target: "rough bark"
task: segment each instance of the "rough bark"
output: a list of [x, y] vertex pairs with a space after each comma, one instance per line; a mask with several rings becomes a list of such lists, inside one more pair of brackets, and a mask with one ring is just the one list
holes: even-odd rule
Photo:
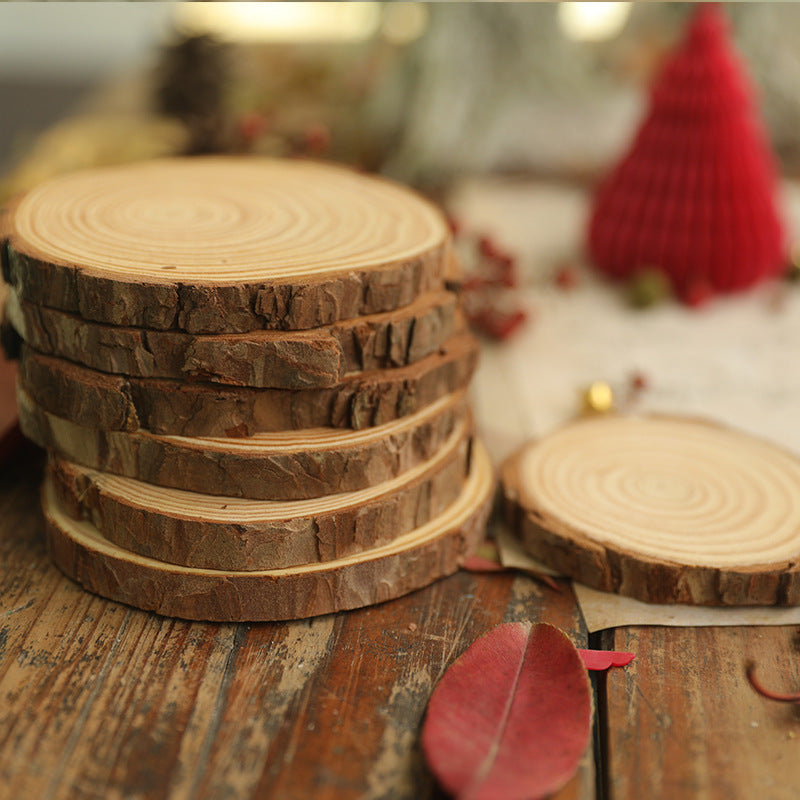
[[[160, 330], [178, 329], [193, 333], [245, 332], [262, 329], [303, 330], [407, 306], [420, 294], [443, 286], [450, 270], [450, 234], [443, 216], [422, 197], [389, 182], [329, 165], [259, 159], [172, 159], [80, 173], [51, 181], [9, 204], [0, 229], [0, 249], [5, 277], [27, 301], [73, 313], [95, 322]], [[147, 207], [158, 202], [160, 189], [169, 193], [185, 179], [194, 189], [175, 200], [183, 214], [174, 222], [161, 219], [158, 234], [148, 238]], [[198, 224], [196, 213], [214, 213], [233, 214], [219, 231]], [[253, 175], [258, 174], [269, 191], [260, 191]], [[268, 227], [272, 218], [286, 220], [285, 226]], [[208, 264], [219, 264], [210, 281]]]
[[7, 280], [24, 300], [76, 314], [93, 321], [112, 325], [141, 327], [156, 330], [180, 329], [192, 334], [239, 333], [257, 330], [302, 330], [331, 324], [341, 320], [393, 310], [410, 304], [419, 294], [443, 288], [446, 256], [444, 247], [424, 257], [365, 271], [355, 271], [325, 279], [241, 284], [232, 286], [174, 283], [124, 283], [78, 270], [75, 266], [51, 263], [22, 252], [12, 239], [6, 244]]
[[562, 574], [593, 588], [632, 597], [645, 602], [662, 604], [673, 603], [716, 606], [759, 605], [800, 605], [800, 559], [740, 567], [718, 567], [683, 563], [631, 551], [613, 544], [603, 544], [533, 505], [520, 489], [519, 460], [521, 453], [517, 453], [504, 464], [501, 471], [502, 501], [506, 522], [519, 536], [526, 550], [534, 557]]
[[20, 383], [34, 402], [46, 411], [85, 426], [111, 430], [133, 431], [142, 428], [155, 433], [185, 436], [248, 436], [261, 432], [330, 427], [360, 429], [382, 424], [414, 412], [448, 394], [465, 388], [474, 370], [478, 352], [477, 342], [468, 333], [450, 338], [438, 352], [406, 367], [352, 374], [334, 387], [299, 390], [235, 387], [161, 379], [129, 378], [103, 373], [23, 347], [20, 364]]
[[454, 333], [458, 319], [457, 298], [450, 292], [431, 292], [401, 310], [347, 320], [334, 325], [300, 332], [258, 331], [241, 334], [195, 335], [176, 331], [149, 331], [139, 328], [111, 326], [88, 321], [78, 316], [20, 300], [13, 293], [6, 314], [24, 340], [39, 352], [64, 358], [97, 370], [130, 376], [207, 381], [242, 386], [298, 389], [333, 386], [351, 372], [395, 367], [413, 363], [436, 351]]
[[209, 494], [263, 500], [303, 500], [339, 492], [353, 492], [387, 481], [434, 456], [466, 414], [463, 393], [447, 397], [413, 415], [370, 430], [369, 435], [330, 431], [322, 439], [297, 437], [288, 449], [284, 437], [265, 435], [236, 440], [166, 437], [138, 430], [130, 433], [84, 427], [47, 413], [33, 403], [23, 391], [18, 392], [20, 426], [27, 437], [62, 458], [95, 469], [166, 487]]
[[51, 486], [46, 485], [43, 496], [47, 540], [52, 558], [63, 572], [94, 593], [167, 616], [218, 621], [259, 621], [303, 618], [373, 604], [406, 594], [455, 571], [483, 538], [493, 487], [491, 466], [485, 451], [476, 446], [470, 475], [457, 501], [431, 523], [373, 551], [324, 564], [256, 572], [201, 570], [176, 566], [139, 556], [107, 542], [90, 523], [73, 521], [57, 506]]
[[384, 485], [355, 493], [337, 494], [323, 501], [285, 502], [243, 501], [149, 487], [133, 480], [115, 478], [110, 481], [101, 474], [63, 461], [51, 460], [49, 476], [61, 506], [72, 518], [90, 520], [108, 541], [140, 555], [188, 567], [241, 571], [276, 569], [317, 562], [330, 561], [386, 544], [437, 517], [457, 498], [466, 475], [469, 444], [466, 427], [461, 428], [434, 459]]

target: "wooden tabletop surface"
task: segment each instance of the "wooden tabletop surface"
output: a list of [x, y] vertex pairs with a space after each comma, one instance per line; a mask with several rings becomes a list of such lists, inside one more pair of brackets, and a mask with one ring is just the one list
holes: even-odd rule
[[568, 582], [557, 593], [524, 575], [459, 573], [424, 590], [372, 608], [296, 622], [271, 624], [205, 624], [162, 618], [90, 595], [59, 573], [47, 560], [37, 496], [44, 457], [27, 445], [0, 474], [0, 798], [210, 798], [435, 798], [439, 795], [419, 751], [419, 728], [430, 692], [445, 669], [481, 634], [504, 621], [542, 620], [562, 627], [577, 645], [632, 650], [638, 655], [630, 667], [595, 676], [595, 737], [578, 774], [557, 797], [578, 800], [661, 798], [761, 798], [795, 800], [800, 796], [800, 714], [798, 708], [761, 699], [746, 684], [743, 665], [748, 657], [757, 660], [762, 681], [777, 688], [800, 688], [800, 659], [795, 628], [625, 628], [588, 637]]

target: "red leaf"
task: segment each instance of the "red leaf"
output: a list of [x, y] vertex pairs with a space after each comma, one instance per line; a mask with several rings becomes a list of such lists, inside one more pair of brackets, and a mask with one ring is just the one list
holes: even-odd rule
[[614, 651], [579, 649], [578, 651], [585, 665], [588, 670], [604, 670], [614, 667], [620, 667], [625, 666], [631, 662], [635, 657], [634, 653]]
[[466, 559], [460, 566], [467, 571], [479, 573], [494, 572], [508, 572], [514, 570], [541, 581], [554, 591], [560, 593], [561, 589], [551, 576], [531, 568], [524, 568], [519, 566], [509, 567], [503, 564], [496, 543], [487, 539], [474, 554]]
[[503, 572], [508, 571], [506, 567], [496, 561], [481, 556], [477, 554], [466, 559], [462, 564], [462, 568], [468, 571], [481, 573], [484, 572]]
[[562, 631], [548, 624], [513, 623], [498, 626], [473, 644], [447, 671], [432, 694], [422, 732], [422, 746], [429, 764], [442, 786], [459, 800], [534, 800], [550, 795], [564, 785], [575, 772], [589, 742], [592, 712], [590, 683], [579, 653]]

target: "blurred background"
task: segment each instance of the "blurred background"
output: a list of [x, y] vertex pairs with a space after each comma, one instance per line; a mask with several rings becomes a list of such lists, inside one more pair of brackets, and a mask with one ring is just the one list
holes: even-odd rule
[[[732, 112], [688, 83], [685, 100], [661, 118], [671, 136], [659, 136], [667, 190], [689, 180], [675, 205], [687, 214], [654, 214], [650, 227], [657, 244], [688, 241], [681, 220], [693, 228], [696, 267], [680, 285], [656, 256], [639, 257], [625, 283], [610, 284], [587, 255], [594, 186], [628, 148], [648, 107], [650, 82], [681, 40], [695, 3], [69, 3], [0, 3], [0, 202], [61, 171], [165, 155], [223, 152], [328, 158], [412, 183], [441, 203], [450, 217], [465, 277], [462, 294], [469, 321], [489, 344], [476, 384], [475, 405], [496, 458], [518, 445], [522, 435], [538, 434], [575, 413], [581, 387], [607, 382], [626, 403], [645, 394], [648, 409], [712, 416], [800, 449], [800, 430], [795, 423], [800, 386], [794, 366], [800, 338], [800, 109], [800, 6], [780, 3], [722, 3], [734, 46], [755, 89], [760, 114], [784, 179], [770, 192], [729, 191], [728, 178], [739, 178], [753, 152], [741, 125], [752, 116], [745, 100]], [[779, 256], [762, 285], [746, 297], [708, 282], [709, 268], [768, 240], [758, 223], [721, 226], [712, 243], [702, 216], [694, 214], [696, 174], [715, 175], [708, 185], [721, 191], [704, 210], [736, 211], [774, 203], [787, 223]], [[683, 169], [682, 125], [702, 134], [709, 107], [718, 132], [736, 141], [726, 151], [713, 139], [709, 151], [723, 154], [724, 170], [704, 151]], [[728, 41], [723, 31], [724, 46], [707, 51], [706, 74], [725, 64]], [[635, 241], [643, 240], [641, 220], [614, 212]], [[748, 78], [727, 85], [737, 97]], [[511, 397], [514, 413], [495, 413]], [[665, 200], [647, 187], [650, 201]]]
[[[383, 172], [436, 192], [464, 174], [499, 173], [593, 180], [626, 145], [646, 103], [646, 87], [663, 56], [678, 37], [692, 4], [672, 3], [363, 3], [0, 3], [0, 196], [7, 196], [61, 169], [175, 152], [241, 151], [321, 155]], [[800, 164], [800, 10], [791, 4], [734, 3], [727, 5], [735, 40], [759, 89], [764, 116], [785, 173], [796, 173]]]

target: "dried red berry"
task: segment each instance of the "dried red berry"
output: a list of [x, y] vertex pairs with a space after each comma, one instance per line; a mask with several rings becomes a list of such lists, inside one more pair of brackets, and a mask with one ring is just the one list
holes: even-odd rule
[[682, 293], [681, 298], [685, 304], [696, 309], [708, 303], [713, 297], [713, 289], [709, 283], [703, 279], [697, 279], [688, 284]]
[[257, 112], [250, 112], [241, 115], [237, 122], [237, 129], [240, 137], [244, 143], [251, 144], [265, 134], [269, 128], [269, 121], [264, 115]]
[[306, 128], [304, 135], [304, 142], [306, 151], [311, 154], [321, 155], [325, 153], [329, 150], [331, 142], [331, 135], [328, 127], [320, 123], [315, 123]]
[[498, 256], [500, 252], [492, 238], [487, 235], [484, 235], [478, 238], [478, 247], [480, 254], [487, 258], [492, 259]]
[[555, 282], [558, 287], [565, 290], [570, 290], [575, 288], [580, 285], [580, 275], [576, 267], [572, 265], [563, 265], [555, 272]]
[[512, 255], [505, 254], [495, 259], [497, 270], [496, 283], [507, 288], [515, 288], [518, 284], [518, 277], [516, 267], [516, 260]]
[[463, 227], [461, 222], [456, 218], [448, 215], [447, 219], [447, 223], [450, 229], [451, 233], [454, 237], [459, 235], [462, 231]]
[[477, 312], [470, 317], [470, 322], [483, 334], [498, 341], [504, 341], [511, 337], [524, 323], [527, 319], [527, 313], [522, 309], [511, 312], [504, 312], [487, 308]]

